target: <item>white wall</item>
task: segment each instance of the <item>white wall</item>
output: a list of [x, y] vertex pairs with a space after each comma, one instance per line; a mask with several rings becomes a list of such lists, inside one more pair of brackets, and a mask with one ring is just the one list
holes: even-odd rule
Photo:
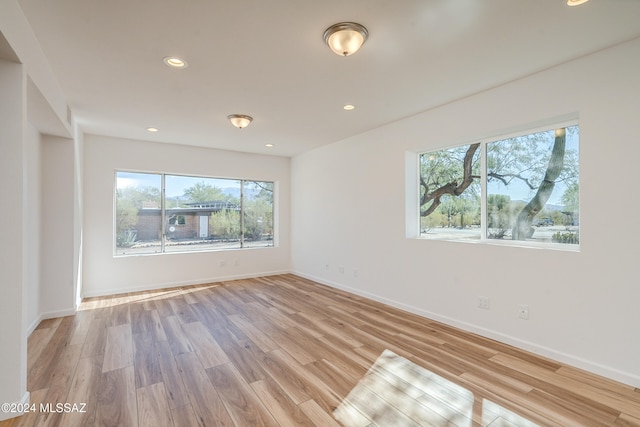
[[73, 269], [75, 258], [73, 247], [74, 243], [73, 234], [74, 222], [77, 218], [73, 213], [74, 190], [73, 173], [74, 148], [73, 141], [69, 139], [40, 134], [36, 128], [30, 124], [24, 146], [25, 208], [24, 216], [25, 226], [25, 284], [26, 290], [25, 309], [27, 334], [31, 333], [43, 319], [73, 314], [75, 310], [74, 283]]
[[42, 139], [42, 152], [41, 167], [42, 181], [40, 241], [40, 318], [49, 318], [73, 314], [75, 310], [74, 277], [74, 150], [74, 143], [72, 139], [44, 135]]
[[[290, 270], [289, 192], [290, 158], [260, 155], [159, 143], [146, 142], [91, 135], [84, 135], [84, 187], [83, 191], [84, 207], [83, 250], [83, 296], [100, 295], [207, 282], [285, 272]], [[113, 230], [114, 170], [130, 170], [272, 181], [276, 181], [277, 247], [224, 251], [181, 253], [119, 257], [113, 257]], [[224, 259], [226, 266], [219, 266]]]
[[[636, 192], [640, 154], [640, 80], [640, 38], [621, 45], [322, 148], [295, 157], [292, 161], [292, 264], [296, 273], [340, 287], [567, 362], [640, 387], [640, 288], [637, 271], [640, 230], [635, 219], [640, 206]], [[579, 253], [480, 244], [409, 239], [405, 237], [405, 155], [475, 141], [479, 138], [534, 125], [579, 114], [581, 178], [581, 249]], [[517, 320], [516, 307], [521, 303], [530, 305], [530, 321]], [[478, 295], [491, 297], [491, 310], [476, 309]], [[418, 84], [438, 84], [427, 80]]]
[[74, 259], [73, 264], [74, 286], [74, 294], [75, 306], [78, 307], [82, 300], [82, 274], [83, 260], [82, 255], [83, 233], [83, 157], [84, 134], [80, 130], [78, 124], [74, 122], [74, 202], [73, 213], [74, 217], [73, 244], [73, 253]]
[[25, 282], [28, 297], [25, 301], [27, 332], [32, 331], [40, 320], [40, 303], [41, 299], [40, 292], [40, 236], [41, 230], [40, 226], [41, 210], [41, 134], [30, 124], [27, 130], [27, 137], [25, 141], [25, 195], [26, 199], [25, 222], [25, 242], [27, 242], [25, 263], [27, 264]]
[[[2, 239], [4, 244], [0, 245], [0, 402], [17, 403], [28, 401], [29, 395], [26, 389], [26, 336], [27, 262], [29, 251], [24, 239], [27, 235], [26, 224], [28, 202], [25, 192], [27, 176], [25, 172], [27, 151], [25, 141], [27, 137], [26, 106], [26, 75], [22, 65], [0, 60], [0, 130], [0, 208], [7, 218], [2, 233]], [[14, 414], [0, 412], [0, 421], [8, 418]]]
[[[1, 1], [0, 6], [0, 30], [22, 63], [18, 64], [0, 60], [0, 160], [0, 206], [4, 215], [2, 223], [2, 237], [4, 244], [0, 249], [0, 402], [15, 403], [29, 403], [29, 394], [27, 390], [27, 338], [30, 332], [43, 317], [42, 309], [47, 295], [55, 295], [56, 291], [49, 287], [50, 293], [43, 295], [42, 288], [43, 278], [41, 268], [44, 244], [41, 233], [42, 205], [42, 138], [37, 128], [44, 123], [28, 123], [29, 112], [38, 112], [33, 116], [40, 117], [40, 105], [33, 105], [28, 100], [28, 81], [37, 81], [39, 92], [36, 101], [45, 100], [48, 109], [54, 117], [66, 117], [66, 103], [40, 49], [16, 1]], [[0, 421], [18, 415], [17, 413], [0, 413]], [[57, 205], [52, 210], [58, 211], [65, 208]]]
[[[26, 348], [27, 335], [44, 318], [73, 312], [73, 300], [68, 300], [66, 290], [60, 288], [60, 271], [53, 267], [71, 265], [79, 258], [78, 251], [69, 253], [65, 248], [74, 235], [67, 235], [65, 229], [53, 239], [52, 233], [41, 233], [48, 218], [60, 218], [64, 224], [78, 219], [68, 201], [68, 192], [74, 189], [73, 182], [61, 182], [57, 179], [68, 173], [69, 164], [65, 156], [57, 156], [55, 151], [50, 151], [42, 158], [43, 141], [47, 139], [42, 133], [52, 132], [58, 135], [72, 135], [71, 128], [67, 120], [67, 104], [62, 91], [19, 5], [17, 0], [0, 1], [0, 31], [19, 61], [24, 80], [21, 84], [12, 81], [11, 90], [2, 90], [1, 102], [24, 115], [21, 120], [12, 116], [6, 125], [0, 126], [3, 131], [3, 137], [13, 138], [8, 131], [11, 126], [25, 124], [23, 139], [12, 138], [12, 142], [21, 144], [23, 155], [22, 163], [5, 156], [12, 168], [21, 168], [22, 181], [3, 178], [3, 182], [14, 190], [23, 190], [24, 209], [20, 212], [12, 208], [11, 227], [14, 231], [21, 223], [24, 229], [24, 237], [20, 239], [24, 249], [23, 267], [24, 271], [24, 293], [23, 310], [25, 326], [23, 344]], [[43, 193], [42, 187], [50, 183], [61, 186], [50, 189], [55, 193]], [[12, 90], [20, 90], [22, 99], [12, 99]], [[2, 203], [12, 203], [10, 196], [3, 191]], [[15, 245], [7, 248], [15, 253], [19, 248]], [[26, 367], [26, 353], [24, 362]]]

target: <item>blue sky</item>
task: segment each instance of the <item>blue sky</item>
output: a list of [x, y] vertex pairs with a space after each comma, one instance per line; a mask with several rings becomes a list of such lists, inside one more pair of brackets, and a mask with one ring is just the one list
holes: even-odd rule
[[[240, 181], [238, 180], [211, 178], [167, 175], [165, 184], [166, 188], [166, 196], [170, 198], [175, 197], [182, 196], [187, 188], [201, 182], [208, 184], [221, 189], [237, 188], [239, 192]], [[117, 171], [117, 188], [136, 187], [161, 187], [161, 179], [160, 174], [125, 172]]]
[[[529, 201], [535, 194], [536, 190], [532, 190], [519, 180], [513, 180], [507, 188], [503, 184], [496, 180], [492, 180], [487, 186], [488, 193], [495, 194], [506, 194], [510, 196], [511, 200], [516, 200]], [[547, 203], [554, 205], [562, 205], [562, 197], [566, 189], [564, 182], [557, 182], [553, 192]], [[567, 132], [566, 141], [566, 151], [573, 151], [578, 152], [579, 148], [579, 137], [578, 132]]]

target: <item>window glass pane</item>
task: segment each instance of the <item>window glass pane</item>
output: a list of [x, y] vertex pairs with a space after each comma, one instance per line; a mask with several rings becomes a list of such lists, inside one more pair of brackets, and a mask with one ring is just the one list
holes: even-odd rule
[[161, 175], [156, 174], [121, 172], [116, 172], [116, 197], [115, 230], [116, 255], [128, 255], [161, 252]]
[[496, 239], [574, 244], [579, 243], [579, 210], [578, 191], [579, 187], [578, 158], [578, 144], [579, 138], [578, 125], [564, 128], [554, 129], [487, 143], [487, 238]]
[[433, 238], [460, 239], [477, 239], [481, 238], [480, 219], [481, 215], [480, 182], [480, 143], [421, 154], [419, 159], [420, 165], [420, 233], [422, 237]]
[[244, 181], [244, 203], [243, 207], [244, 217], [244, 247], [256, 247], [273, 246], [273, 182], [251, 181]]
[[245, 247], [269, 247], [274, 245], [274, 182], [269, 182], [159, 174], [123, 172], [117, 171], [116, 176], [115, 237], [116, 255], [123, 255], [147, 253], [235, 249]]
[[236, 180], [170, 175], [165, 175], [165, 233], [166, 237], [165, 246], [165, 251], [170, 252], [219, 249], [240, 247], [240, 181]]

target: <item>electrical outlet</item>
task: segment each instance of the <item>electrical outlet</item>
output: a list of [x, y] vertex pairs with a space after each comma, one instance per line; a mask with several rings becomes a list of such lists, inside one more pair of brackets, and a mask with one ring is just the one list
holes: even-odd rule
[[483, 296], [478, 296], [477, 303], [478, 308], [485, 309], [487, 309], [487, 311], [490, 307], [490, 302], [489, 297]]
[[227, 264], [225, 260], [220, 260], [219, 262], [219, 266], [222, 267], [226, 267]]
[[344, 266], [339, 266], [339, 272], [342, 274], [344, 274], [344, 270], [345, 272]]
[[525, 304], [519, 304], [518, 307], [518, 318], [525, 320], [529, 320], [529, 306]]

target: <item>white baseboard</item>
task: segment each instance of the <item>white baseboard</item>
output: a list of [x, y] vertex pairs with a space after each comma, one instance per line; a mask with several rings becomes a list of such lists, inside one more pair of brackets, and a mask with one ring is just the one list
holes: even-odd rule
[[187, 286], [198, 285], [202, 284], [245, 279], [269, 276], [290, 273], [289, 269], [288, 270], [276, 271], [255, 273], [223, 276], [219, 276], [211, 278], [203, 278], [186, 281], [166, 282], [147, 285], [122, 287], [97, 290], [83, 291], [83, 298], [106, 296], [132, 292], [136, 292]]
[[408, 312], [458, 328], [488, 338], [522, 349], [601, 376], [635, 387], [640, 387], [640, 376], [569, 354], [515, 337], [469, 323], [428, 311], [364, 291], [300, 272], [292, 271], [293, 274], [312, 280], [319, 283], [365, 297]]
[[[15, 406], [14, 404], [13, 407], [18, 408], [23, 408], [27, 407], [30, 403], [30, 393], [27, 391], [22, 397], [19, 402], [15, 402]], [[17, 412], [8, 412], [0, 411], [0, 422], [23, 415], [25, 411]], [[8, 402], [7, 403], [12, 407], [12, 403]]]
[[27, 337], [31, 334], [43, 320], [73, 315], [77, 312], [76, 308], [73, 309], [61, 310], [42, 313], [30, 324], [27, 330]]

